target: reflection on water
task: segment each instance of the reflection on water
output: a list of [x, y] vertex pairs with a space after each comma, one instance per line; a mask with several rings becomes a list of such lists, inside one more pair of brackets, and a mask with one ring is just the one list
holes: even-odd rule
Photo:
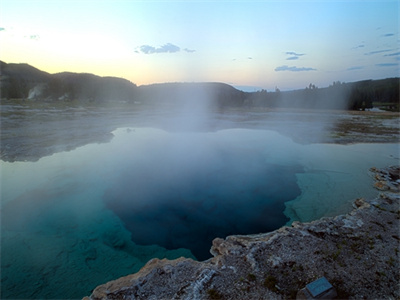
[[372, 189], [367, 170], [373, 166], [379, 167], [397, 163], [398, 144], [364, 144], [344, 146], [320, 144], [300, 145], [272, 131], [235, 129], [218, 131], [213, 133], [173, 133], [147, 128], [124, 129], [114, 131], [115, 137], [110, 143], [88, 145], [70, 152], [58, 153], [35, 162], [1, 163], [1, 207], [2, 225], [1, 229], [2, 249], [1, 262], [2, 298], [79, 298], [88, 294], [97, 285], [118, 277], [135, 272], [153, 257], [175, 258], [181, 256], [207, 258], [212, 238], [229, 234], [267, 231], [294, 220], [309, 221], [327, 215], [333, 215], [349, 211], [353, 198], [374, 196], [378, 193]]

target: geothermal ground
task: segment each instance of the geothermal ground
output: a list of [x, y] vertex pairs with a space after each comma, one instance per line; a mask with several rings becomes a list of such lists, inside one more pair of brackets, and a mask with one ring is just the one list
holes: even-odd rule
[[300, 110], [252, 108], [229, 109], [222, 111], [201, 112], [191, 111], [164, 111], [160, 109], [136, 105], [110, 107], [67, 105], [63, 103], [39, 103], [24, 101], [2, 101], [1, 108], [1, 133], [0, 158], [4, 161], [35, 161], [42, 157], [63, 151], [68, 151], [90, 143], [100, 143], [110, 141], [113, 136], [111, 132], [120, 127], [153, 127], [173, 131], [211, 131], [230, 128], [240, 128], [274, 130], [293, 139], [294, 141], [306, 144], [311, 143], [395, 143], [399, 141], [399, 113], [379, 111], [320, 111], [314, 110], [308, 111]]

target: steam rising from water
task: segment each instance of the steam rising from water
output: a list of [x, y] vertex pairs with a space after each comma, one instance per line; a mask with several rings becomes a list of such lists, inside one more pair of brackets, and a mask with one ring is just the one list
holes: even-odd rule
[[[295, 199], [301, 192], [296, 184], [295, 172], [301, 172], [301, 168], [295, 165], [290, 166], [278, 165], [267, 161], [268, 155], [262, 145], [278, 137], [271, 132], [260, 132], [256, 133], [239, 130], [229, 133], [201, 133], [193, 134], [177, 133], [173, 135], [164, 134], [146, 143], [148, 148], [145, 156], [136, 154], [137, 158], [132, 157], [119, 173], [119, 178], [105, 193], [106, 205], [117, 214], [132, 233], [133, 241], [139, 244], [158, 244], [168, 249], [189, 248], [199, 260], [211, 257], [209, 251], [212, 240], [217, 236], [222, 237], [232, 234], [244, 234], [266, 232], [281, 227], [289, 220], [284, 215], [284, 202]], [[247, 144], [255, 138], [259, 139], [257, 143]], [[234, 140], [240, 136], [243, 144]], [[136, 136], [132, 132], [131, 137], [133, 142]], [[150, 129], [146, 134], [153, 134]]]

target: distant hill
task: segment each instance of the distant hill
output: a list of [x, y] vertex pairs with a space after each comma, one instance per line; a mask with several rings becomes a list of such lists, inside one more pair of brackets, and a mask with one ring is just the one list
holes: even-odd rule
[[33, 67], [28, 64], [20, 63], [22, 64], [16, 64], [12, 63], [8, 64], [1, 61], [0, 62], [0, 66], [1, 74], [2, 76], [7, 75], [11, 77], [18, 78], [30, 81], [34, 80], [43, 81], [44, 81], [49, 79], [51, 75], [49, 73], [45, 72]]
[[51, 74], [39, 70], [27, 64], [8, 64], [0, 61], [1, 81], [1, 98], [27, 98], [30, 89], [39, 83], [43, 82], [47, 82], [51, 78]]
[[169, 83], [148, 85], [139, 87], [138, 99], [147, 103], [185, 108], [189, 109], [204, 108], [214, 108], [233, 107], [243, 106], [249, 94], [236, 89], [228, 84], [213, 82], [208, 82], [204, 83]]
[[42, 101], [59, 101], [57, 100], [70, 101], [74, 100], [96, 102], [105, 101], [129, 101], [135, 97], [136, 85], [125, 79], [113, 77], [102, 77], [91, 74], [81, 73], [72, 73], [66, 72], [55, 74], [50, 74], [39, 70], [27, 64], [8, 64], [0, 61], [1, 73], [1, 99], [24, 99]]
[[223, 83], [173, 83], [157, 84], [138, 87], [129, 81], [121, 78], [111, 77], [102, 77], [91, 74], [66, 72], [54, 74], [50, 74], [39, 70], [27, 64], [8, 64], [0, 61], [1, 73], [1, 99], [23, 99], [39, 101], [77, 101], [94, 103], [107, 101], [112, 102], [120, 101], [136, 103], [137, 102], [161, 106], [176, 106], [202, 104], [206, 101], [209, 105], [226, 106], [242, 106], [246, 97], [245, 93]]
[[392, 110], [399, 110], [399, 100], [400, 78], [391, 78], [379, 80], [367, 80], [349, 83], [334, 82], [328, 87], [319, 88], [311, 84], [304, 89], [282, 92], [277, 89], [271, 92], [264, 90], [253, 92], [243, 92], [225, 83], [169, 83], [148, 85], [139, 87], [125, 79], [113, 77], [102, 77], [91, 74], [66, 72], [55, 74], [50, 74], [37, 69], [27, 64], [10, 64], [0, 61], [1, 81], [1, 99], [23, 99], [39, 101], [78, 101], [84, 103], [118, 102], [139, 103], [161, 107], [178, 107], [190, 109], [237, 107], [269, 107], [273, 108], [282, 107], [316, 109], [368, 109], [377, 104]]
[[54, 92], [51, 94], [61, 97], [67, 97], [71, 99], [95, 101], [130, 101], [135, 98], [137, 87], [136, 85], [125, 79], [114, 77], [100, 77], [92, 74], [63, 72], [63, 73], [54, 74], [49, 84], [50, 88], [53, 88]]

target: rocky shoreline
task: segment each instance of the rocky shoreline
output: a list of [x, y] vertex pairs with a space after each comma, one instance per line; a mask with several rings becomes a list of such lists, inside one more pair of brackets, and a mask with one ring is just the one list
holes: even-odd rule
[[375, 180], [375, 187], [383, 192], [375, 199], [357, 199], [354, 203], [354, 210], [348, 214], [335, 217], [324, 218], [310, 223], [294, 222], [291, 227], [284, 227], [269, 233], [244, 236], [230, 236], [225, 239], [215, 238], [211, 250], [214, 257], [201, 263], [184, 257], [175, 260], [155, 259], [151, 260], [138, 272], [98, 286], [86, 300], [109, 299], [294, 299], [298, 291], [314, 280], [324, 276], [335, 288], [339, 299], [398, 299], [400, 295], [399, 252], [400, 239], [399, 235], [400, 167], [394, 166], [383, 169], [372, 168], [370, 171]]

